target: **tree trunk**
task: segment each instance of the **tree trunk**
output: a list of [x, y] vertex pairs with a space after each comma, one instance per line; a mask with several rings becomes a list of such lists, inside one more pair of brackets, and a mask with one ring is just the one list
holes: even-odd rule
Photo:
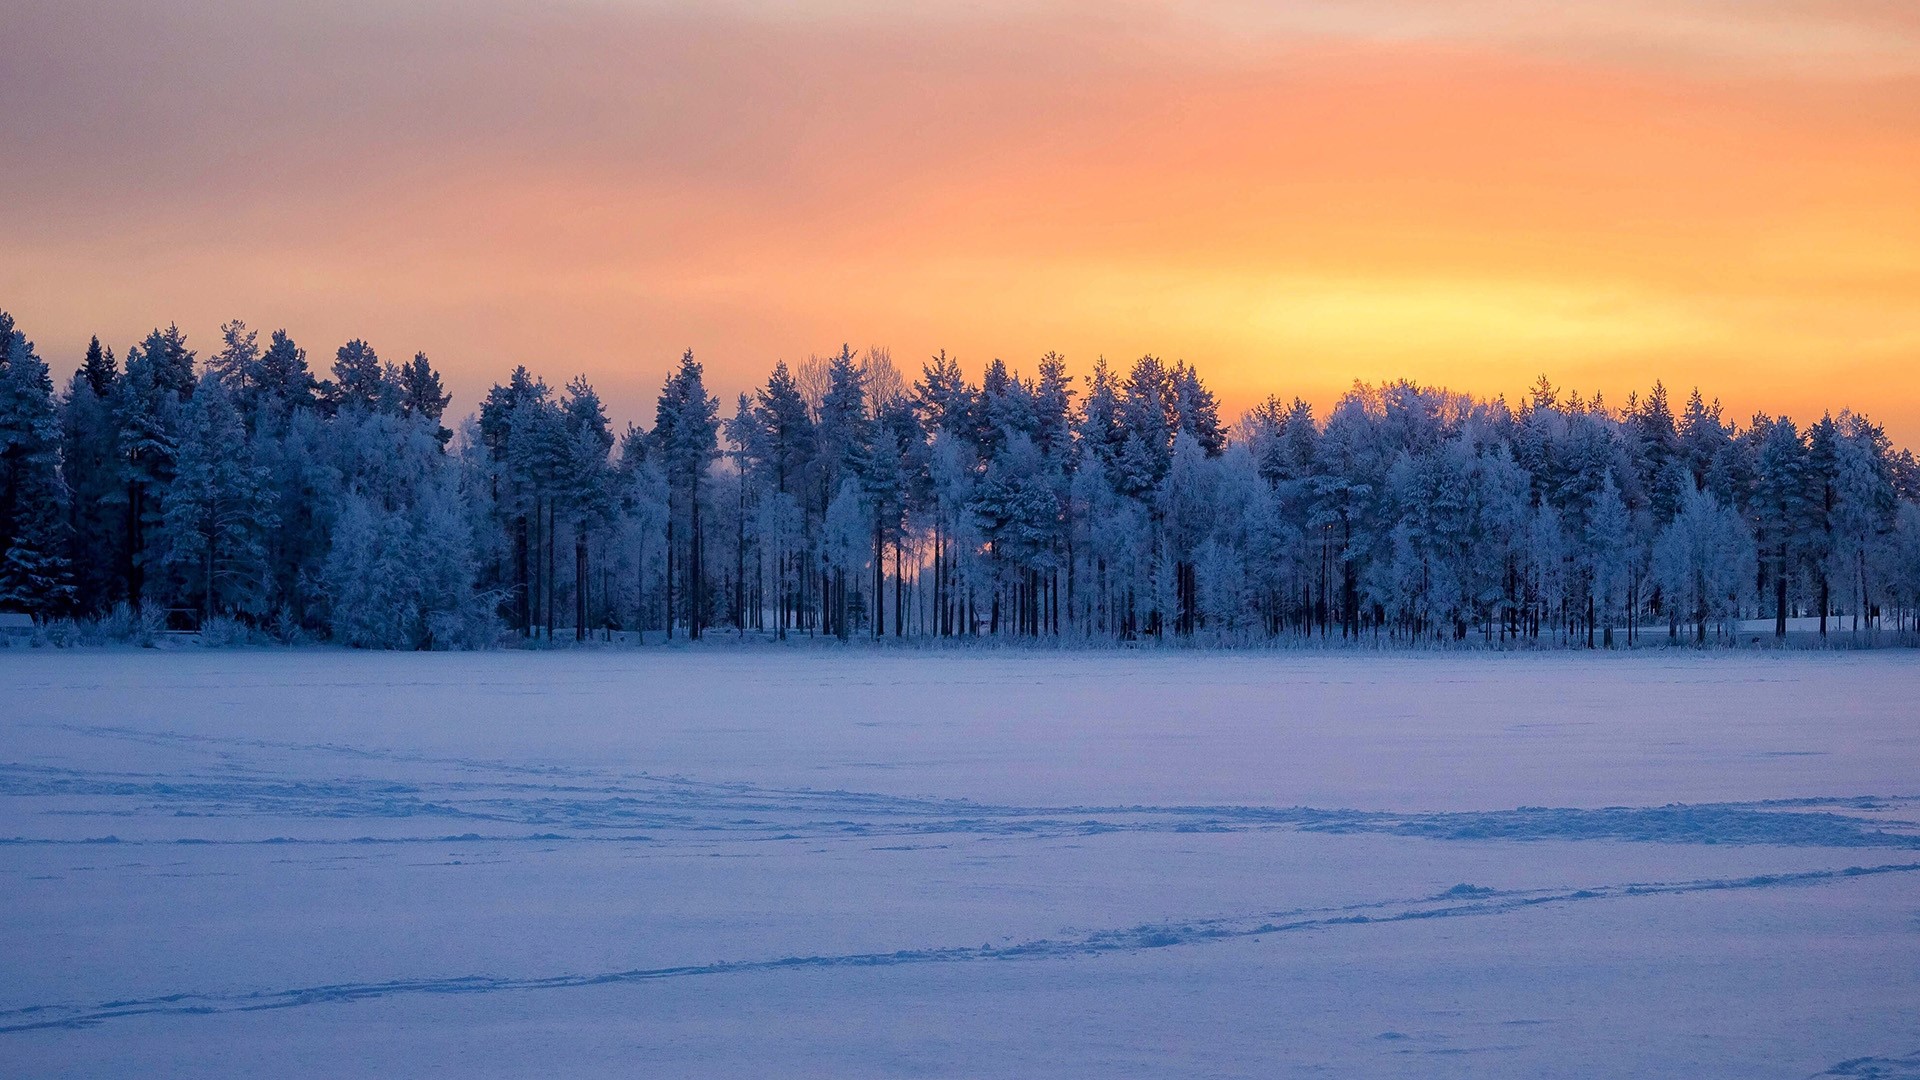
[[1784, 641], [1787, 631], [1787, 587], [1785, 566], [1786, 560], [1784, 547], [1782, 547], [1780, 565], [1776, 572], [1775, 584], [1776, 604], [1776, 638]]
[[743, 474], [740, 478], [740, 490], [737, 523], [736, 566], [734, 610], [737, 636], [743, 638], [746, 620], [746, 607], [744, 574], [745, 526], [745, 478]]
[[557, 502], [551, 498], [548, 502], [548, 516], [546, 542], [546, 587], [545, 591], [546, 609], [546, 639], [550, 644], [554, 638], [556, 599], [554, 586], [556, 581], [555, 560], [557, 513]]
[[1706, 627], [1708, 616], [1708, 605], [1704, 574], [1702, 570], [1696, 570], [1697, 620], [1696, 643], [1704, 646], [1706, 639]]
[[136, 481], [129, 481], [127, 491], [126, 546], [124, 576], [127, 583], [129, 604], [135, 611], [139, 610], [142, 604], [143, 582], [143, 569], [140, 558], [141, 533], [140, 520], [143, 513], [142, 489]]
[[515, 571], [516, 577], [515, 600], [515, 613], [516, 623], [524, 638], [532, 635], [532, 614], [530, 590], [529, 535], [527, 515], [522, 513], [516, 516], [515, 531]]
[[208, 530], [206, 549], [205, 587], [204, 612], [202, 626], [213, 618], [215, 600], [214, 579], [216, 560], [214, 530], [211, 526]]
[[699, 640], [704, 628], [705, 602], [705, 587], [703, 537], [697, 473], [689, 489], [689, 556], [687, 562], [688, 579], [686, 591], [688, 603], [688, 640]]
[[576, 619], [576, 642], [585, 641], [588, 616], [588, 555], [586, 522], [583, 518], [577, 525], [575, 545], [576, 597], [575, 609]]

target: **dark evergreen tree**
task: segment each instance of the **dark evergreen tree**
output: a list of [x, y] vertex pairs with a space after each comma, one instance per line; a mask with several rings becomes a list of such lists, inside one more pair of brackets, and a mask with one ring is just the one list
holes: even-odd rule
[[244, 423], [220, 374], [209, 370], [183, 416], [161, 526], [155, 538], [161, 566], [169, 573], [169, 595], [199, 610], [202, 620], [231, 613], [256, 618], [266, 614], [272, 601], [268, 541], [276, 520], [266, 470], [256, 464]]
[[444, 447], [451, 439], [453, 433], [439, 422], [452, 396], [444, 391], [439, 374], [434, 370], [424, 352], [417, 352], [412, 360], [399, 369], [396, 387], [400, 414], [404, 417], [421, 417], [435, 425], [436, 440]]
[[[615, 441], [601, 399], [583, 376], [570, 381], [560, 407], [565, 419], [566, 443], [559, 498], [573, 518], [574, 542], [574, 621], [576, 641], [586, 639], [594, 611], [590, 568], [591, 538], [608, 527], [616, 510], [609, 456]], [[600, 610], [604, 617], [609, 605], [603, 599]]]
[[371, 412], [389, 408], [394, 402], [396, 390], [374, 349], [361, 339], [353, 339], [338, 349], [333, 367], [333, 376], [323, 395], [327, 405], [334, 411], [353, 409]]
[[250, 330], [241, 320], [231, 320], [221, 326], [222, 348], [207, 359], [206, 370], [220, 379], [226, 390], [237, 400], [250, 401], [258, 396], [262, 353], [257, 342], [257, 332]]
[[144, 341], [128, 350], [124, 372], [114, 387], [110, 405], [117, 432], [116, 442], [123, 459], [126, 490], [122, 551], [127, 564], [121, 569], [129, 600], [137, 606], [148, 600], [149, 571], [158, 561], [152, 536], [164, 520], [164, 492], [172, 480], [180, 415], [195, 386], [194, 355], [175, 325], [165, 330], [154, 330]]
[[[718, 456], [718, 400], [705, 390], [702, 368], [688, 349], [676, 370], [669, 377], [658, 400], [652, 441], [675, 501], [667, 524], [669, 620], [668, 631], [671, 637], [674, 593], [680, 595], [689, 638], [699, 639], [709, 621], [709, 595], [706, 589], [701, 488], [707, 469]], [[681, 581], [674, 581], [676, 563]]]
[[94, 335], [91, 339], [79, 373], [96, 397], [105, 398], [119, 375], [112, 349], [103, 349], [98, 337]]
[[283, 328], [273, 332], [269, 346], [260, 357], [253, 388], [260, 399], [278, 404], [282, 409], [311, 408], [316, 405], [319, 385], [309, 368], [306, 352], [290, 339]]
[[1803, 462], [1806, 490], [1803, 495], [1804, 519], [1800, 530], [1798, 555], [1813, 583], [1813, 602], [1818, 617], [1819, 635], [1826, 637], [1832, 604], [1831, 563], [1836, 553], [1835, 516], [1840, 496], [1841, 434], [1830, 414], [1808, 428], [1805, 441], [1807, 450]]
[[42, 620], [69, 610], [74, 596], [69, 551], [66, 492], [59, 474], [60, 433], [50, 374], [44, 363], [7, 313], [0, 312], [0, 610], [24, 611]]
[[70, 381], [60, 407], [61, 443], [61, 469], [69, 495], [69, 564], [73, 571], [75, 609], [82, 613], [99, 613], [127, 595], [123, 571], [125, 477], [110, 400], [119, 375], [111, 350], [103, 349], [94, 337], [83, 362]]
[[1772, 591], [1776, 637], [1784, 639], [1787, 632], [1791, 579], [1806, 543], [1808, 523], [1806, 447], [1793, 423], [1785, 417], [1774, 419], [1756, 415], [1752, 429], [1752, 440], [1757, 443], [1755, 481], [1750, 511], [1758, 544], [1764, 585]]

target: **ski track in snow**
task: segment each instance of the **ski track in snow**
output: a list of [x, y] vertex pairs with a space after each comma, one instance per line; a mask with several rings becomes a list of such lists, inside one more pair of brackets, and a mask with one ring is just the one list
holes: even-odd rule
[[[1435, 896], [1324, 908], [1275, 911], [1233, 917], [1162, 922], [1028, 941], [1007, 946], [945, 947], [828, 955], [810, 955], [592, 973], [526, 977], [474, 975], [367, 983], [348, 983], [233, 994], [183, 992], [134, 1000], [106, 1001], [87, 1007], [42, 1004], [0, 1011], [0, 1034], [93, 1027], [113, 1020], [152, 1015], [188, 1016], [265, 1011], [411, 995], [468, 994], [569, 989], [693, 977], [812, 969], [885, 967], [920, 964], [1088, 958], [1112, 953], [1208, 944], [1278, 934], [1384, 925], [1419, 920], [1501, 915], [1546, 906], [1661, 895], [1819, 885], [1855, 878], [1920, 871], [1920, 862], [1688, 881], [1598, 885], [1572, 890], [1499, 890], [1462, 885]], [[1830, 1076], [1909, 1077], [1915, 1059], [1865, 1058], [1839, 1064]], [[1909, 1071], [1873, 1071], [1884, 1065]]]
[[[1635, 842], [1920, 850], [1920, 821], [1910, 816], [1920, 796], [1845, 796], [1752, 802], [1592, 808], [1525, 807], [1482, 811], [1411, 812], [1225, 805], [1017, 806], [850, 791], [773, 788], [747, 784], [374, 751], [336, 744], [307, 744], [59, 725], [73, 734], [203, 750], [226, 748], [331, 755], [369, 764], [456, 768], [477, 778], [448, 781], [360, 775], [311, 779], [282, 776], [223, 755], [219, 771], [111, 772], [0, 762], [0, 796], [52, 798], [82, 803], [42, 811], [53, 815], [148, 819], [269, 818], [300, 820], [427, 819], [539, 828], [536, 833], [463, 833], [405, 837], [211, 839], [186, 835], [152, 843], [441, 843], [455, 841], [654, 841], [654, 833], [691, 833], [773, 840], [916, 836], [1083, 836], [1114, 832], [1231, 832], [1284, 829], [1325, 833], [1373, 833], [1446, 841], [1609, 840]], [[0, 844], [135, 843], [108, 835], [82, 839], [0, 838]]]
[[[9, 797], [15, 822], [137, 821], [141, 836], [0, 835], [0, 846], [633, 844], [665, 847], [926, 837], [937, 842], [873, 845], [874, 852], [943, 845], [939, 839], [1087, 837], [1106, 833], [1367, 833], [1449, 843], [1613, 842], [1920, 852], [1920, 793], [1618, 807], [1540, 807], [1428, 812], [1256, 805], [1011, 805], [952, 798], [775, 786], [554, 764], [364, 748], [339, 742], [301, 742], [55, 722], [35, 725], [76, 740], [70, 761], [87, 761], [89, 744], [119, 741], [154, 748], [157, 760], [142, 772], [75, 767], [53, 757], [0, 764], [0, 796]], [[1497, 918], [1519, 912], [1635, 898], [1776, 889], [1830, 889], [1864, 877], [1912, 879], [1920, 860], [1666, 881], [1497, 889], [1464, 885], [1426, 896], [1084, 929], [1075, 928], [997, 945], [931, 945], [892, 951], [767, 955], [672, 967], [524, 974], [428, 975], [286, 987], [187, 990], [89, 1001], [112, 987], [0, 1010], [0, 1035], [88, 1029], [136, 1017], [185, 1018], [432, 995], [511, 994], [746, 974], [1037, 961], [1093, 961], [1114, 954], [1204, 946], [1296, 933], [1347, 934], [1415, 920]], [[1817, 1075], [1860, 1080], [1920, 1080], [1920, 1054], [1850, 1058]], [[354, 835], [354, 822], [382, 822], [380, 836]], [[1859, 1045], [1859, 1051], [1897, 1052], [1905, 1048]]]
[[1813, 1080], [1824, 1078], [1851, 1078], [1855, 1080], [1920, 1080], [1920, 1051], [1900, 1058], [1874, 1057], [1863, 1057], [1841, 1062], [1830, 1069], [1817, 1075]]

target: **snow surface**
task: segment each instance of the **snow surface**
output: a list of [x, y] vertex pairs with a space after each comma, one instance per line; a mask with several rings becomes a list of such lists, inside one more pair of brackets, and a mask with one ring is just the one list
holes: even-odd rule
[[0, 1076], [1459, 1076], [1920, 1077], [1920, 654], [913, 653], [753, 648], [485, 654], [0, 651]]

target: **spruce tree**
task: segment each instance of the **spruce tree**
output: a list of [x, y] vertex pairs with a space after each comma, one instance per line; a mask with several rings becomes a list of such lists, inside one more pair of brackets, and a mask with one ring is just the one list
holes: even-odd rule
[[454, 434], [440, 423], [451, 396], [444, 391], [440, 376], [433, 368], [424, 352], [417, 352], [411, 361], [399, 369], [397, 381], [398, 409], [403, 417], [419, 416], [435, 425], [436, 438], [444, 448]]
[[1758, 540], [1762, 568], [1772, 588], [1776, 637], [1784, 640], [1787, 630], [1790, 579], [1807, 541], [1808, 513], [1807, 449], [1793, 423], [1785, 417], [1773, 419], [1756, 416], [1752, 434], [1758, 445], [1755, 457], [1755, 486], [1751, 507], [1755, 534]]
[[259, 390], [261, 350], [257, 342], [257, 332], [249, 329], [244, 322], [236, 319], [223, 324], [220, 329], [222, 337], [222, 348], [207, 359], [206, 368], [221, 380], [229, 395], [236, 401], [249, 402], [255, 398]]
[[75, 609], [88, 615], [103, 612], [125, 595], [124, 564], [125, 467], [120, 454], [110, 399], [119, 375], [110, 350], [101, 349], [96, 337], [88, 347], [85, 361], [72, 377], [60, 406], [61, 471], [70, 494], [69, 513], [70, 563], [74, 571]]
[[609, 457], [615, 441], [603, 406], [596, 392], [583, 376], [570, 381], [560, 407], [565, 416], [566, 442], [562, 498], [573, 518], [574, 548], [575, 638], [582, 641], [586, 638], [591, 611], [590, 537], [609, 523], [614, 509]]
[[335, 411], [354, 409], [371, 412], [387, 409], [394, 404], [395, 390], [375, 350], [363, 340], [355, 339], [338, 348], [333, 368], [333, 377], [324, 396], [329, 407]]
[[100, 398], [106, 397], [118, 376], [118, 371], [112, 349], [103, 349], [97, 336], [92, 336], [79, 373], [83, 377], [93, 393]]
[[148, 599], [151, 572], [162, 558], [153, 541], [164, 519], [164, 493], [172, 478], [181, 413], [197, 382], [193, 367], [195, 355], [175, 325], [165, 330], [154, 329], [142, 342], [128, 350], [123, 373], [114, 386], [110, 405], [117, 432], [117, 444], [123, 461], [126, 490], [122, 552], [126, 561], [123, 571], [129, 601], [138, 607]]
[[[699, 639], [707, 619], [701, 482], [709, 465], [718, 457], [718, 400], [705, 390], [701, 366], [688, 349], [664, 386], [657, 403], [652, 439], [678, 508], [667, 521], [669, 562], [679, 565], [681, 599], [686, 612], [689, 638]], [[675, 537], [677, 519], [685, 521], [684, 541]], [[668, 585], [670, 596], [675, 587], [670, 569]], [[669, 613], [669, 635], [673, 627]]]
[[277, 523], [265, 468], [256, 465], [244, 422], [219, 374], [208, 372], [183, 417], [172, 478], [166, 492], [162, 527], [156, 541], [178, 598], [194, 603], [204, 620], [223, 613], [262, 617], [271, 603], [268, 536]]
[[259, 359], [255, 380], [255, 389], [261, 400], [274, 402], [284, 410], [315, 407], [318, 384], [308, 365], [307, 354], [282, 330], [273, 331], [269, 345]]
[[66, 490], [59, 474], [59, 428], [50, 372], [8, 314], [0, 311], [0, 608], [27, 612], [42, 620], [70, 609], [74, 593], [68, 555]]

